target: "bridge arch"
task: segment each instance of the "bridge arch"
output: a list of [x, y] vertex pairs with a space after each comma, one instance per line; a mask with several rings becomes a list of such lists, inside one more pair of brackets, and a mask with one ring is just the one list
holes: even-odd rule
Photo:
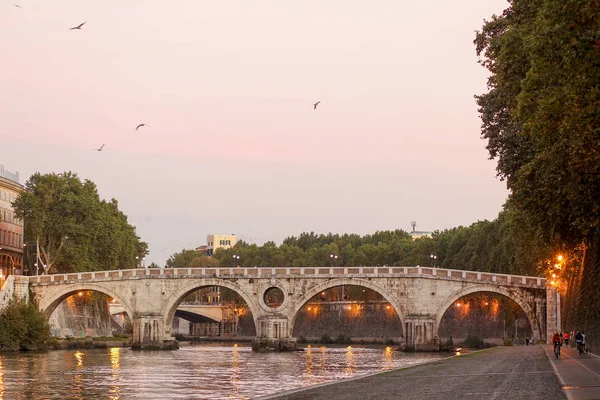
[[58, 286], [58, 290], [47, 297], [45, 297], [38, 302], [38, 308], [44, 313], [46, 320], [49, 320], [52, 314], [61, 302], [70, 296], [81, 291], [96, 291], [104, 294], [118, 301], [131, 321], [133, 320], [133, 309], [127, 301], [125, 297], [111, 289], [109, 286], [101, 283], [87, 282], [83, 283], [76, 283]]
[[201, 288], [211, 286], [219, 286], [227, 288], [235, 292], [241, 296], [246, 303], [252, 315], [255, 328], [258, 329], [258, 317], [260, 313], [260, 309], [255, 303], [252, 297], [238, 284], [230, 281], [214, 278], [209, 278], [205, 279], [195, 279], [186, 283], [170, 294], [168, 298], [165, 300], [165, 304], [162, 309], [162, 314], [164, 318], [165, 326], [170, 328], [173, 324], [173, 320], [178, 306], [185, 296]]
[[461, 289], [455, 292], [446, 299], [438, 308], [436, 314], [436, 320], [435, 331], [437, 336], [439, 337], [439, 327], [442, 319], [446, 311], [457, 301], [461, 298], [472, 293], [483, 292], [490, 292], [502, 295], [515, 302], [524, 311], [532, 329], [538, 339], [544, 337], [541, 327], [531, 306], [518, 291], [517, 289], [487, 284], [479, 285], [472, 285]]
[[339, 279], [333, 279], [317, 285], [305, 293], [301, 298], [297, 300], [291, 314], [292, 316], [289, 329], [290, 329], [290, 335], [292, 331], [300, 311], [307, 302], [312, 298], [321, 292], [331, 288], [344, 285], [349, 286], [361, 286], [373, 290], [382, 296], [385, 300], [389, 302], [396, 312], [401, 323], [403, 336], [405, 333], [405, 317], [400, 304], [397, 298], [385, 288], [366, 279], [357, 279], [341, 278]]

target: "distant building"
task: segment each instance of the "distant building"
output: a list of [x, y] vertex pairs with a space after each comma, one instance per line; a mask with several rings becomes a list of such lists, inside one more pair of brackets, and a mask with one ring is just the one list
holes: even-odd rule
[[4, 169], [4, 165], [0, 165], [0, 274], [3, 278], [12, 274], [21, 274], [23, 270], [23, 222], [16, 218], [14, 214], [14, 210], [11, 203], [18, 197], [23, 188], [19, 181], [19, 176], [18, 172], [13, 173]]
[[227, 249], [233, 247], [237, 242], [236, 236], [232, 234], [233, 235], [207, 235], [207, 242], [206, 255], [212, 256], [217, 249], [222, 248]]
[[413, 240], [424, 237], [432, 237], [432, 232], [426, 231], [417, 231], [416, 228], [416, 221], [411, 221], [412, 231], [409, 233], [412, 239]]

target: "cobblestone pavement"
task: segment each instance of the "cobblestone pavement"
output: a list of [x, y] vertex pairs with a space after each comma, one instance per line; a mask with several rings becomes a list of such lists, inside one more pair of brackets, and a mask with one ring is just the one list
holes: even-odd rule
[[273, 399], [309, 400], [376, 399], [436, 399], [445, 400], [484, 399], [488, 400], [537, 399], [550, 400], [567, 398], [564, 394], [543, 346], [526, 346], [500, 347], [409, 368], [396, 370], [363, 378], [323, 385], [309, 389], [267, 397]]

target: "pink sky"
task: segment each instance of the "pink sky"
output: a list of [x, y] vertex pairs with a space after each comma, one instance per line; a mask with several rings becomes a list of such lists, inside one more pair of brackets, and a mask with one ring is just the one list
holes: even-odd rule
[[[478, 65], [473, 44], [474, 33], [493, 13], [500, 13], [508, 5], [505, 0], [401, 1], [310, 0], [292, 2], [278, 0], [246, 2], [138, 0], [127, 1], [23, 0], [19, 9], [6, 2], [0, 5], [0, 51], [3, 57], [0, 78], [0, 131], [3, 147], [1, 162], [8, 170], [21, 172], [21, 184], [33, 173], [73, 171], [97, 183], [102, 197], [115, 197], [150, 248], [150, 260], [161, 264], [175, 251], [204, 244], [209, 233], [233, 233], [250, 242], [276, 241], [306, 231], [362, 234], [397, 228], [408, 230], [413, 219], [421, 230], [443, 229], [496, 217], [507, 195], [504, 183], [495, 178], [495, 162], [489, 160], [480, 135], [480, 123], [473, 95], [486, 91], [486, 71]], [[67, 30], [87, 20], [81, 32]], [[150, 126], [134, 131], [136, 125], [143, 122]], [[104, 152], [91, 151], [106, 142]], [[311, 103], [322, 101], [315, 112]]]

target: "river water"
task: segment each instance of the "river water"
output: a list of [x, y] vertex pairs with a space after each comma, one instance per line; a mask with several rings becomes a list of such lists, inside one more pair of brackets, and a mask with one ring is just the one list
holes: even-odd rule
[[302, 352], [284, 353], [253, 353], [248, 345], [220, 344], [189, 345], [174, 351], [134, 351], [124, 348], [70, 350], [60, 350], [43, 353], [0, 353], [0, 399], [198, 399], [250, 399], [278, 392], [415, 364], [440, 358], [439, 354], [414, 353], [410, 354], [394, 351], [391, 347], [369, 348], [363, 346], [337, 347], [313, 345]]

